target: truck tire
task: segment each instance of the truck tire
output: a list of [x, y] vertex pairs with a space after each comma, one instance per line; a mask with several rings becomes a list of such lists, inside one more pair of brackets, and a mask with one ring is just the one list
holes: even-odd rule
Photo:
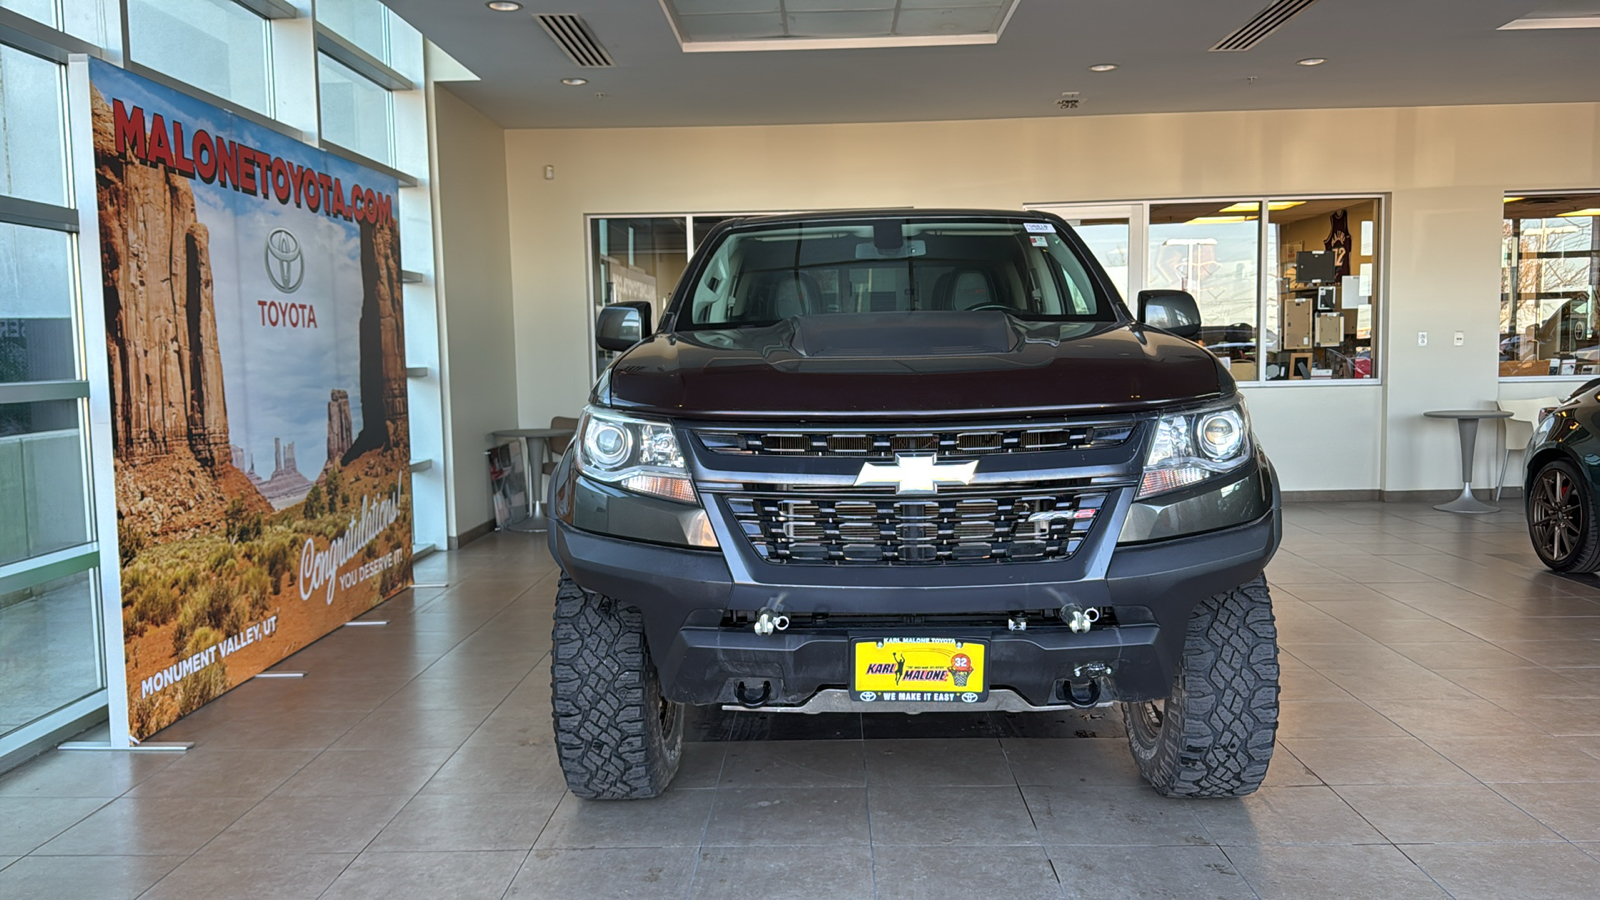
[[640, 613], [608, 597], [583, 591], [570, 578], [561, 577], [555, 608], [552, 656], [552, 707], [557, 755], [570, 791], [584, 799], [643, 799], [658, 796], [667, 789], [680, 763], [683, 734], [682, 706], [663, 699], [657, 670], [652, 662]]
[[1172, 797], [1237, 797], [1255, 792], [1265, 776], [1273, 753], [1278, 716], [1279, 684], [1276, 632], [1269, 593], [1264, 578], [1260, 578], [1200, 602], [1191, 615], [1186, 643], [1170, 697], [1163, 701], [1123, 704], [1123, 714], [1134, 759], [1142, 774], [1161, 795]]

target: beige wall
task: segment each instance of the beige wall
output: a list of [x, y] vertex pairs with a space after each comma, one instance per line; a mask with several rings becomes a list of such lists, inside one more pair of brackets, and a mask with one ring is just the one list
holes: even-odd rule
[[[879, 206], [1017, 207], [1033, 203], [1298, 193], [1389, 193], [1384, 305], [1379, 335], [1383, 384], [1265, 386], [1248, 391], [1260, 433], [1291, 490], [1409, 490], [1446, 488], [1458, 483], [1455, 431], [1449, 422], [1421, 419], [1425, 409], [1489, 406], [1498, 394], [1496, 355], [1502, 191], [1600, 186], [1600, 103], [1375, 110], [1286, 111], [857, 125], [587, 130], [517, 130], [506, 133], [520, 418], [527, 426], [578, 410], [589, 388], [584, 213], [637, 214]], [[1479, 443], [1480, 484], [1498, 462], [1492, 437]], [[1417, 331], [1431, 334], [1427, 348], [1417, 347]], [[1457, 329], [1467, 336], [1463, 348], [1451, 345]], [[555, 180], [542, 177], [545, 165], [555, 166]]]
[[517, 345], [511, 330], [513, 318], [506, 155], [502, 129], [442, 87], [435, 90], [437, 152], [439, 301], [442, 307], [443, 383], [451, 485], [448, 505], [448, 531], [452, 546], [463, 533], [493, 520], [484, 450], [490, 446], [489, 431], [517, 426]]

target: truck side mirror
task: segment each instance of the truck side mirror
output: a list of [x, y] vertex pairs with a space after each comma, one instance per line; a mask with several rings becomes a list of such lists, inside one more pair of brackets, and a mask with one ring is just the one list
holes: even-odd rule
[[1196, 300], [1188, 292], [1175, 290], [1145, 290], [1138, 293], [1138, 318], [1140, 322], [1182, 338], [1193, 339], [1200, 335], [1201, 319]]
[[620, 352], [628, 350], [651, 333], [652, 304], [647, 301], [623, 301], [605, 307], [599, 313], [596, 323], [596, 343], [601, 349]]

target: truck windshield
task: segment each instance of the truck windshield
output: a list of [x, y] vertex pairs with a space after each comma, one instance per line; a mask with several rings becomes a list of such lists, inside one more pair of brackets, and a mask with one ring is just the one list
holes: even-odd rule
[[1022, 319], [1052, 321], [1115, 321], [1114, 304], [1098, 290], [1084, 263], [1049, 222], [1017, 220], [862, 219], [780, 224], [729, 231], [715, 247], [692, 286], [682, 294], [677, 328], [722, 328], [762, 326], [803, 315], [923, 311], [1001, 310]]

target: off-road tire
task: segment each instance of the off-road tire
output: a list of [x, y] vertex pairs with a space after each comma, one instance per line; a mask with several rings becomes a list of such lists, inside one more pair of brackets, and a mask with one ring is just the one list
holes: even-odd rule
[[663, 701], [658, 673], [651, 659], [640, 612], [610, 598], [584, 591], [563, 575], [558, 586], [552, 652], [552, 706], [557, 755], [570, 791], [584, 799], [643, 799], [658, 796], [668, 787], [678, 768], [682, 751], [683, 721], [681, 705]]
[[1191, 614], [1185, 647], [1170, 696], [1162, 703], [1123, 703], [1123, 713], [1133, 757], [1142, 775], [1165, 797], [1240, 797], [1255, 792], [1265, 777], [1273, 751], [1278, 718], [1279, 683], [1276, 632], [1269, 593], [1263, 577], [1200, 602]]
[[1596, 508], [1593, 493], [1586, 478], [1574, 464], [1564, 459], [1557, 459], [1544, 464], [1531, 481], [1526, 500], [1526, 515], [1531, 543], [1543, 563], [1553, 571], [1564, 573], [1592, 573], [1600, 568], [1600, 527], [1596, 527]]

